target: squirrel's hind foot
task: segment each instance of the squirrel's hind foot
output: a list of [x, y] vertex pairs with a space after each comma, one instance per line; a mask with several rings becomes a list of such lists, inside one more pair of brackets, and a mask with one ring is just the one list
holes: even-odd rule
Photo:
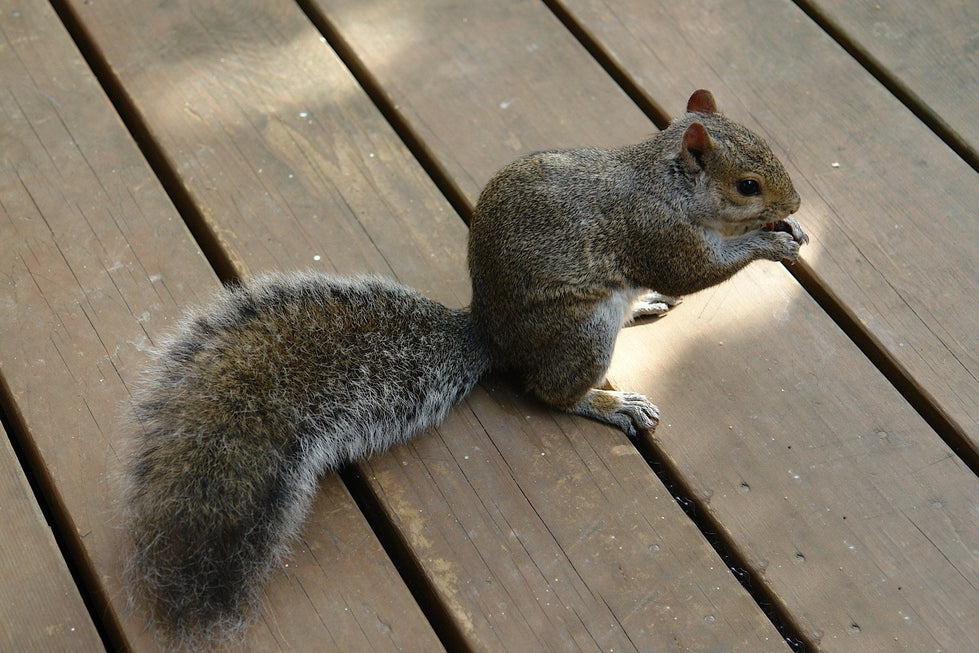
[[590, 390], [574, 405], [566, 410], [571, 413], [581, 415], [619, 427], [630, 437], [636, 437], [638, 430], [654, 430], [659, 422], [659, 409], [640, 393], [595, 389]]
[[668, 313], [670, 309], [682, 302], [682, 298], [669, 296], [653, 291], [651, 291], [639, 297], [632, 305], [632, 319], [638, 319], [648, 317], [656, 317], [664, 315]]

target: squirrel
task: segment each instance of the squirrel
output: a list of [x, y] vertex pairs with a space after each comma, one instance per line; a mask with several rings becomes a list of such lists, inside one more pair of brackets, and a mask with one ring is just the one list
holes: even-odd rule
[[614, 149], [584, 149], [533, 153], [499, 170], [480, 194], [470, 225], [468, 258], [473, 290], [470, 307], [452, 310], [398, 283], [371, 276], [341, 277], [317, 273], [268, 274], [224, 290], [213, 303], [191, 313], [158, 349], [154, 363], [135, 392], [131, 411], [132, 449], [124, 473], [125, 582], [131, 606], [141, 612], [169, 648], [207, 647], [236, 637], [249, 623], [266, 579], [300, 529], [320, 474], [394, 445], [435, 424], [490, 370], [511, 370], [532, 394], [553, 407], [615, 425], [631, 435], [656, 427], [660, 412], [644, 395], [600, 389], [619, 329], [636, 316], [662, 314], [683, 295], [720, 283], [755, 259], [794, 261], [808, 238], [791, 215], [801, 203], [783, 166], [762, 139], [718, 113], [711, 92], [699, 89], [688, 99], [687, 113], [642, 143]]
[[472, 283], [472, 320], [480, 341], [488, 348], [494, 367], [515, 370], [533, 394], [554, 407], [619, 426], [628, 434], [657, 425], [659, 410], [640, 394], [600, 389], [619, 329], [636, 316], [663, 313], [677, 298], [722, 282], [755, 259], [796, 261], [800, 245], [809, 239], [791, 215], [801, 204], [785, 168], [762, 139], [718, 113], [712, 93], [699, 89], [689, 98], [687, 114], [647, 141], [623, 148], [541, 152], [513, 162], [490, 179], [479, 197], [470, 226], [469, 266]]

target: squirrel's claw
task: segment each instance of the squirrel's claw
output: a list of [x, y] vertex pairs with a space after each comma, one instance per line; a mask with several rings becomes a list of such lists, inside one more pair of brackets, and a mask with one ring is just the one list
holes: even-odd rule
[[567, 410], [572, 413], [588, 417], [619, 427], [631, 438], [636, 437], [638, 430], [654, 430], [659, 421], [659, 409], [643, 395], [639, 393], [597, 389], [592, 389], [576, 404]]
[[794, 240], [801, 245], [809, 243], [809, 237], [803, 230], [795, 218], [787, 217], [782, 221], [790, 228], [790, 232]]
[[809, 243], [809, 237], [802, 229], [797, 220], [791, 217], [785, 218], [768, 224], [763, 227], [763, 231], [777, 231], [790, 234], [795, 242], [801, 245]]
[[653, 404], [642, 394], [629, 392], [619, 392], [622, 405], [618, 412], [629, 417], [629, 428], [623, 426], [623, 430], [631, 437], [636, 437], [637, 429], [644, 430], [654, 430], [658, 424], [660, 415], [658, 407]]

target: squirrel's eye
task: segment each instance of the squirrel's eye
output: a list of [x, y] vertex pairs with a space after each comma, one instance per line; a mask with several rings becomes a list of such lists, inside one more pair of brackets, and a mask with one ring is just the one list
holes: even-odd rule
[[750, 179], [745, 179], [739, 180], [736, 184], [737, 191], [744, 196], [750, 196], [759, 195], [761, 192], [761, 187], [758, 181], [748, 178]]

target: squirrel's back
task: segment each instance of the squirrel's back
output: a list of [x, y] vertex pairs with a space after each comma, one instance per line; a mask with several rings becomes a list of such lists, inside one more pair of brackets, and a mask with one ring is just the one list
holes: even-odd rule
[[266, 276], [224, 292], [218, 301], [186, 319], [175, 336], [161, 348], [155, 368], [149, 373], [135, 399], [136, 446], [126, 474], [127, 583], [133, 603], [177, 645], [206, 644], [233, 634], [244, 622], [268, 572], [302, 522], [320, 472], [398, 443], [441, 420], [454, 402], [469, 391], [486, 368], [486, 359], [471, 333], [468, 311], [448, 309], [401, 285], [376, 278], [340, 278], [310, 274]]

